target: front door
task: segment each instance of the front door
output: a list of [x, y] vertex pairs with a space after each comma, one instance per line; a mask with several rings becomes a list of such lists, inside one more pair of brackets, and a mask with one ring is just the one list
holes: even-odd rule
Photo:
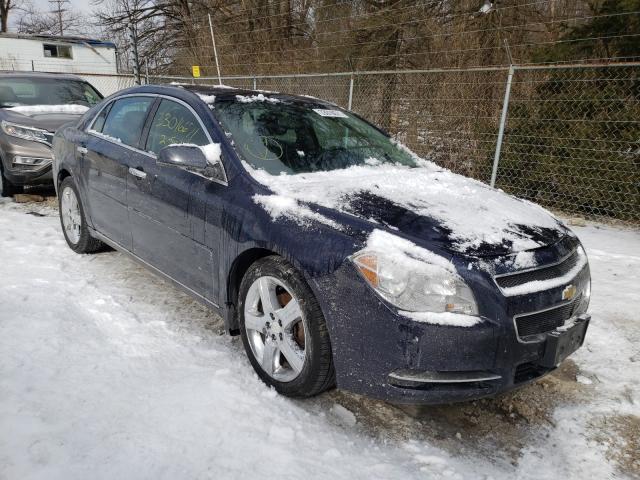
[[[214, 302], [214, 259], [212, 250], [204, 245], [204, 237], [195, 233], [202, 231], [203, 216], [194, 214], [191, 198], [194, 187], [208, 181], [197, 174], [178, 167], [158, 165], [153, 155], [147, 155], [142, 164], [131, 166], [145, 172], [143, 176], [136, 177], [128, 183], [128, 195], [133, 242], [133, 253], [201, 296]], [[151, 123], [144, 150], [156, 154], [165, 146], [183, 143], [203, 145], [211, 142], [192, 111], [183, 104], [167, 99], [162, 99]]]
[[83, 167], [86, 172], [88, 205], [91, 221], [96, 230], [130, 251], [132, 245], [132, 238], [128, 214], [126, 185], [128, 180], [130, 163], [140, 154], [136, 152], [148, 111], [155, 99], [151, 97], [126, 97], [115, 101], [101, 112], [88, 130], [88, 140], [82, 153], [84, 157]]

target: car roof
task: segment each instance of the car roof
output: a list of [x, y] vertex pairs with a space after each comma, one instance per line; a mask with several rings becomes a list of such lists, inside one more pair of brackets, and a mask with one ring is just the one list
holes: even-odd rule
[[260, 94], [275, 98], [293, 100], [310, 103], [330, 103], [330, 102], [312, 97], [265, 90], [237, 88], [228, 86], [202, 85], [181, 85], [181, 87], [197, 94], [206, 95], [214, 95], [223, 98], [239, 95], [244, 96], [255, 96]]
[[60, 79], [64, 79], [80, 81], [86, 81], [79, 76], [67, 73], [55, 73], [20, 71], [4, 71], [0, 70], [0, 78], [39, 78]]
[[177, 84], [169, 84], [147, 85], [132, 87], [123, 91], [116, 92], [112, 97], [116, 97], [123, 94], [148, 93], [161, 95], [165, 94], [174, 96], [178, 98], [184, 97], [185, 93], [190, 94], [210, 96], [212, 95], [218, 98], [224, 98], [235, 97], [236, 95], [249, 96], [253, 96], [261, 94], [270, 97], [282, 100], [319, 105], [331, 106], [335, 107], [334, 103], [314, 97], [261, 90], [246, 89], [220, 85], [205, 85]]

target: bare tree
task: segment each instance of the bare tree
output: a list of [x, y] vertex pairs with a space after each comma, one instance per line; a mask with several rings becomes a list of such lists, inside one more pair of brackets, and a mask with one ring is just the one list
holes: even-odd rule
[[[384, 69], [459, 68], [507, 65], [511, 62], [524, 63], [531, 61], [535, 45], [557, 39], [568, 20], [583, 12], [591, 0], [554, 0], [550, 2], [525, 2], [518, 0], [315, 0], [95, 0], [106, 7], [100, 12], [100, 23], [109, 30], [109, 36], [117, 38], [132, 21], [137, 27], [141, 58], [149, 58], [149, 65], [158, 65], [158, 73], [187, 74], [191, 65], [202, 65], [204, 75], [215, 75], [215, 68], [208, 19], [211, 15], [223, 72], [228, 75], [317, 72]], [[392, 92], [395, 87], [392, 83], [386, 87]], [[126, 41], [120, 51], [126, 50]]]
[[[191, 13], [190, 2], [171, 0], [162, 2], [154, 0], [97, 0], [95, 4], [101, 7], [97, 13], [97, 22], [103, 30], [106, 36], [115, 40], [119, 47], [121, 68], [125, 70], [130, 69], [134, 62], [134, 51], [131, 31], [135, 37], [136, 48], [142, 64], [146, 63], [156, 71], [163, 71], [165, 65], [178, 56], [184, 45], [198, 40], [198, 36], [192, 33], [194, 22], [190, 21]], [[191, 55], [195, 55], [196, 51], [192, 48]]]
[[0, 0], [0, 32], [8, 32], [8, 23], [9, 13], [15, 10], [22, 9], [24, 2], [21, 0]]
[[86, 17], [80, 13], [70, 9], [66, 9], [60, 13], [56, 11], [50, 12], [42, 12], [38, 9], [31, 6], [24, 8], [24, 13], [21, 17], [17, 26], [18, 32], [28, 34], [47, 34], [51, 35], [64, 34], [87, 34], [91, 28]]

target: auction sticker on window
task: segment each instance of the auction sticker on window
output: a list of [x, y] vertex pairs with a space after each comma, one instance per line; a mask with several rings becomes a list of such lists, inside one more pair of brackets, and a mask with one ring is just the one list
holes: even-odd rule
[[313, 111], [324, 117], [344, 118], [348, 118], [348, 116], [343, 112], [338, 110], [330, 109], [313, 109]]

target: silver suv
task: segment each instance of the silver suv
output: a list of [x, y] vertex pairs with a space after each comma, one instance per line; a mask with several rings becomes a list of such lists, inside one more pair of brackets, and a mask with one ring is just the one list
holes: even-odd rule
[[52, 157], [51, 143], [54, 133], [61, 125], [76, 120], [91, 107], [100, 101], [103, 97], [94, 87], [84, 80], [74, 75], [16, 72], [0, 72], [0, 162], [1, 194], [6, 197], [22, 192], [24, 185], [40, 185], [53, 184], [51, 171]]

